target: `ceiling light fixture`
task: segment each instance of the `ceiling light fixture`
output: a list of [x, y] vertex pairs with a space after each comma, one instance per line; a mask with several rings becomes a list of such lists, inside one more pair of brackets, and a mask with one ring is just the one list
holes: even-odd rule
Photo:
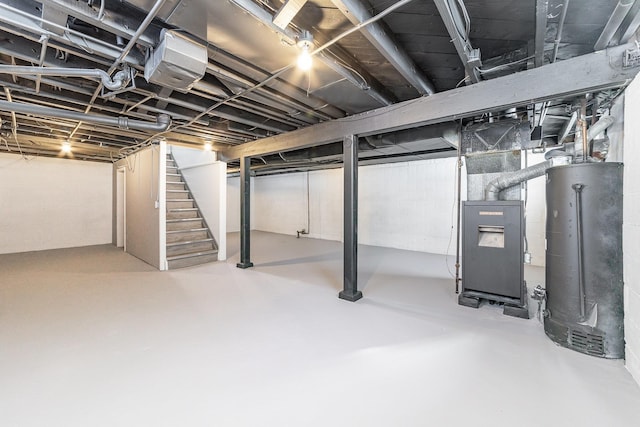
[[313, 45], [313, 37], [309, 31], [303, 31], [298, 39], [297, 46], [302, 50], [298, 58], [297, 63], [298, 67], [303, 71], [309, 71], [312, 66], [312, 58], [310, 53], [310, 49]]
[[204, 145], [204, 150], [208, 152], [212, 151], [212, 143], [210, 142], [206, 142]]
[[71, 145], [69, 141], [66, 141], [62, 143], [61, 150], [64, 153], [70, 153], [71, 151]]

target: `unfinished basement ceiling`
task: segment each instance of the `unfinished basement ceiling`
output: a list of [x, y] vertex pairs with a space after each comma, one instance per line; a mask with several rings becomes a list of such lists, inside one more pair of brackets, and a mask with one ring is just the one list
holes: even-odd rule
[[[0, 86], [1, 150], [28, 155], [61, 156], [60, 145], [69, 140], [74, 159], [112, 162], [163, 137], [171, 143], [201, 148], [206, 141], [219, 150], [444, 91], [590, 53], [596, 49], [629, 41], [638, 27], [640, 0], [628, 2], [621, 19], [610, 32], [607, 22], [621, 11], [618, 0], [579, 1], [559, 0], [415, 0], [411, 2], [351, 0], [280, 1], [238, 0], [51, 0], [40, 2], [25, 0], [0, 0]], [[542, 143], [551, 145], [575, 108], [575, 99], [559, 98], [547, 104], [535, 104], [489, 115], [460, 117], [461, 121], [424, 126], [360, 138], [361, 160], [371, 163], [429, 158], [455, 155], [459, 125], [500, 119], [525, 120], [536, 126], [544, 117]], [[334, 166], [341, 162], [340, 142], [252, 158], [257, 173], [306, 170]], [[338, 40], [314, 58], [312, 71], [304, 72], [293, 66], [300, 51], [299, 42], [307, 30], [313, 37], [311, 51], [335, 39], [359, 23], [394, 6], [400, 6], [375, 22]], [[618, 91], [611, 89], [595, 95], [597, 115]], [[91, 70], [83, 75], [64, 75], [71, 69]], [[39, 74], [29, 67], [50, 67], [50, 72]], [[85, 115], [60, 117], [59, 109]], [[56, 111], [34, 110], [31, 106], [48, 107]]]

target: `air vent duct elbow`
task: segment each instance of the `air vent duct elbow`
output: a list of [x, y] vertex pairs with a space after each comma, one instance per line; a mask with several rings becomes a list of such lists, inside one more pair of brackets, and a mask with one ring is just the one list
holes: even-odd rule
[[145, 65], [144, 78], [149, 82], [174, 89], [185, 93], [192, 88], [195, 83], [202, 79], [205, 73], [208, 63], [207, 47], [194, 41], [182, 33], [172, 30], [163, 30], [161, 34], [161, 40], [156, 49], [152, 51]]

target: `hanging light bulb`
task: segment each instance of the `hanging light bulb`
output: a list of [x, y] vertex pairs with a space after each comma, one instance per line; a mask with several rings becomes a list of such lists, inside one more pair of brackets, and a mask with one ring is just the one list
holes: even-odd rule
[[70, 153], [71, 151], [71, 145], [69, 141], [64, 141], [61, 147], [61, 151], [64, 153]]
[[298, 58], [297, 64], [299, 69], [303, 71], [308, 71], [311, 69], [312, 65], [312, 60], [311, 56], [307, 47], [306, 46], [300, 54]]
[[310, 53], [310, 49], [313, 45], [313, 38], [310, 32], [306, 31], [303, 31], [298, 39], [297, 45], [301, 50], [297, 63], [298, 67], [303, 71], [309, 71], [312, 66], [312, 58]]
[[204, 150], [210, 152], [208, 151], [212, 151], [212, 143], [210, 142], [206, 142], [204, 145]]
[[308, 47], [304, 47], [298, 58], [297, 63], [299, 69], [303, 71], [308, 71], [311, 69], [312, 65], [312, 60]]

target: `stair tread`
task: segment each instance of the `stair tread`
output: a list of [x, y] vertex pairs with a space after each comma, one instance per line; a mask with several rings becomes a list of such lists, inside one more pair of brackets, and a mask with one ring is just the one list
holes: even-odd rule
[[194, 228], [192, 229], [188, 229], [174, 230], [168, 231], [165, 233], [170, 234], [185, 233], [194, 232], [198, 232], [207, 231], [207, 228]]
[[213, 242], [213, 238], [206, 238], [204, 239], [193, 240], [187, 241], [182, 241], [167, 243], [166, 245], [167, 247], [182, 246], [191, 244], [204, 243], [211, 243]]
[[168, 189], [165, 191], [169, 192], [178, 193], [189, 193], [189, 191], [187, 190], [174, 190]]
[[167, 257], [167, 261], [172, 261], [182, 259], [195, 257], [207, 255], [213, 255], [218, 253], [218, 249], [213, 249], [215, 250], [202, 251], [179, 255], [173, 256], [169, 256]]
[[165, 221], [168, 223], [187, 222], [190, 221], [202, 221], [202, 218], [200, 217], [196, 217], [198, 218], [186, 218], [168, 219]]
[[171, 199], [167, 198], [166, 201], [169, 202], [181, 202], [190, 201], [194, 201], [194, 199], [189, 198], [185, 198]]
[[170, 212], [181, 212], [192, 211], [196, 211], [199, 209], [194, 207], [195, 208], [177, 208], [167, 210]]

